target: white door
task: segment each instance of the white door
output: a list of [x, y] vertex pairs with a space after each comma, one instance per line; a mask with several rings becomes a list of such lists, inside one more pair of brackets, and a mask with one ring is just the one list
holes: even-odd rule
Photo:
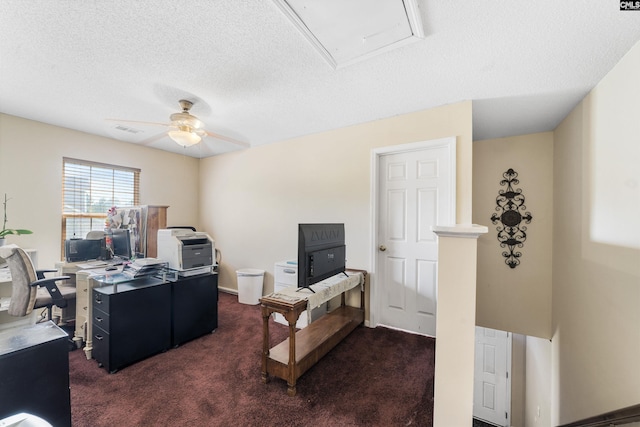
[[437, 237], [432, 231], [432, 225], [449, 225], [455, 223], [455, 138], [424, 143], [416, 149], [386, 153], [378, 156], [378, 192], [376, 280], [379, 312], [376, 318], [379, 324], [424, 335], [435, 336], [436, 327], [437, 275]]
[[474, 383], [474, 395], [473, 416], [499, 426], [509, 426], [510, 398], [510, 382], [509, 373], [511, 338], [508, 332], [479, 327], [476, 328]]

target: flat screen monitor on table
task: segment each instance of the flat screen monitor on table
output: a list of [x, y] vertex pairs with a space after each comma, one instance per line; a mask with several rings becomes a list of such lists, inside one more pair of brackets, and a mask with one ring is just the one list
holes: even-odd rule
[[298, 287], [313, 290], [310, 286], [334, 275], [345, 272], [346, 264], [346, 252], [344, 224], [325, 223], [323, 224], [299, 224], [298, 243]]
[[105, 243], [104, 239], [99, 240], [79, 239], [67, 239], [65, 242], [65, 260], [70, 263], [91, 260], [103, 259], [105, 251]]
[[118, 258], [122, 260], [130, 260], [132, 257], [131, 234], [129, 229], [110, 229], [111, 241], [111, 248], [113, 252], [113, 257]]

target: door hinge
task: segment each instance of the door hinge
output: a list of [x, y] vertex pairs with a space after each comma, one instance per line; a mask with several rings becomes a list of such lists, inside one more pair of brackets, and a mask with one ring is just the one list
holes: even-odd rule
[[507, 370], [506, 375], [507, 380], [509, 377], [509, 373]]
[[505, 412], [505, 419], [508, 419], [508, 412]]

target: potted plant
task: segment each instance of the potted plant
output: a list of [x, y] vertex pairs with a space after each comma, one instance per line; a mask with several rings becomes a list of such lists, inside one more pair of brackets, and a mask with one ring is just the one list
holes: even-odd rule
[[0, 246], [4, 245], [6, 236], [12, 234], [18, 235], [27, 234], [32, 234], [32, 231], [27, 229], [10, 229], [6, 228], [7, 218], [7, 204], [8, 198], [5, 192], [3, 206], [3, 226], [1, 231], [0, 229]]

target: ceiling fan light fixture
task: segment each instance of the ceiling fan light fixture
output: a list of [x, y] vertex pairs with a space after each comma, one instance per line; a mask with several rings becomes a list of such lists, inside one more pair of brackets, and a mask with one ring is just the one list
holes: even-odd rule
[[196, 144], [201, 141], [201, 136], [194, 132], [189, 129], [181, 129], [177, 130], [173, 130], [168, 132], [169, 137], [178, 144], [184, 147], [188, 147]]
[[[203, 128], [205, 124], [196, 117], [190, 114], [189, 111], [193, 104], [190, 100], [179, 100], [183, 112], [170, 114], [170, 122], [166, 124], [162, 123], [158, 123], [134, 121], [124, 121], [138, 124], [157, 125], [168, 127], [167, 131], [142, 141], [137, 141], [142, 144], [146, 145], [159, 139], [164, 138], [168, 135], [171, 139], [179, 145], [186, 148], [201, 142], [204, 137], [208, 136], [247, 148], [251, 147], [249, 143], [218, 134], [209, 132]], [[130, 132], [135, 129], [118, 125], [116, 129]], [[122, 121], [114, 119], [106, 119], [111, 120]]]

